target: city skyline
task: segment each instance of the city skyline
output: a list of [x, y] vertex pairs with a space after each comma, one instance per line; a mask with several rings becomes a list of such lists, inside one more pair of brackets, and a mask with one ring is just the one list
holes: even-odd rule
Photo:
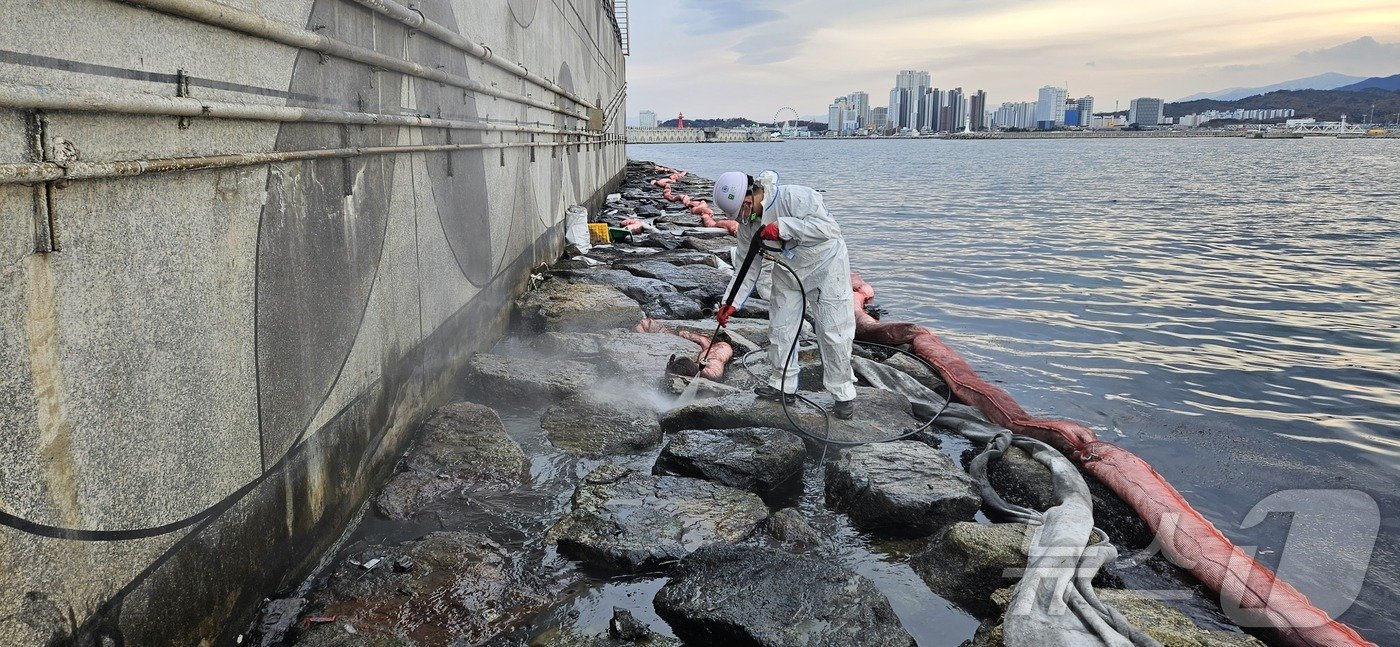
[[1112, 12], [1082, 2], [1032, 3], [1002, 1], [988, 3], [885, 1], [853, 14], [830, 0], [751, 1], [659, 0], [632, 7], [632, 56], [629, 60], [629, 113], [651, 108], [664, 120], [679, 112], [708, 117], [742, 117], [767, 122], [778, 109], [789, 105], [803, 115], [823, 115], [832, 98], [860, 90], [871, 95], [871, 108], [888, 103], [891, 78], [901, 70], [928, 70], [931, 86], [987, 91], [989, 108], [1005, 101], [1033, 101], [1040, 86], [1067, 87], [1070, 96], [1095, 95], [1101, 113], [1143, 95], [1172, 100], [1199, 92], [1265, 85], [1330, 71], [1360, 77], [1400, 73], [1400, 6], [1376, 2], [1344, 1], [1324, 8], [1293, 2], [1244, 2], [1223, 6], [1201, 2], [1147, 3], [1134, 12]]

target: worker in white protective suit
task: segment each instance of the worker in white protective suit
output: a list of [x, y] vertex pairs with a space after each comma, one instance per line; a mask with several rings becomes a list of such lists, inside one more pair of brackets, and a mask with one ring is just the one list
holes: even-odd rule
[[[714, 186], [714, 204], [740, 223], [735, 265], [757, 233], [770, 246], [782, 246], [782, 259], [797, 275], [796, 279], [781, 267], [771, 267], [769, 358], [773, 369], [768, 384], [757, 387], [754, 392], [765, 399], [794, 401], [800, 368], [796, 357], [788, 357], [803, 322], [803, 287], [806, 292], [807, 309], [814, 321], [823, 366], [824, 386], [836, 400], [832, 415], [845, 420], [853, 415], [856, 394], [851, 359], [855, 325], [848, 252], [839, 226], [825, 208], [821, 194], [808, 187], [779, 184], [777, 173], [768, 170], [755, 178], [738, 171], [722, 174]], [[735, 303], [722, 306], [715, 316], [721, 327], [746, 302], [761, 274], [761, 264], [740, 276], [738, 271], [725, 294], [739, 286]]]

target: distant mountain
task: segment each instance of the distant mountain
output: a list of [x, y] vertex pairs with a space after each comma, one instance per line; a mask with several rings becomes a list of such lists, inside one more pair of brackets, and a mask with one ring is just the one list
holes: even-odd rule
[[1386, 90], [1375, 87], [1352, 91], [1340, 90], [1310, 90], [1276, 91], [1235, 101], [1203, 100], [1169, 103], [1163, 108], [1166, 116], [1177, 117], [1209, 110], [1227, 111], [1237, 109], [1294, 109], [1296, 118], [1310, 117], [1323, 121], [1336, 121], [1345, 113], [1353, 123], [1362, 121], [1370, 115], [1373, 109], [1378, 121], [1389, 122], [1400, 118], [1400, 90]]
[[1396, 74], [1388, 77], [1374, 77], [1352, 84], [1339, 87], [1334, 89], [1345, 91], [1355, 91], [1373, 88], [1387, 90], [1400, 90], [1400, 74]]
[[1201, 100], [1233, 101], [1280, 90], [1331, 90], [1350, 84], [1367, 81], [1362, 77], [1349, 76], [1338, 73], [1326, 73], [1320, 75], [1288, 81], [1258, 88], [1232, 88], [1214, 92], [1200, 93], [1179, 99], [1174, 103], [1178, 103]]
[[[744, 118], [732, 117], [719, 119], [708, 118], [686, 118], [685, 123], [688, 128], [739, 128], [756, 126], [757, 122]], [[668, 128], [674, 128], [679, 125], [676, 118], [660, 122], [659, 127]]]

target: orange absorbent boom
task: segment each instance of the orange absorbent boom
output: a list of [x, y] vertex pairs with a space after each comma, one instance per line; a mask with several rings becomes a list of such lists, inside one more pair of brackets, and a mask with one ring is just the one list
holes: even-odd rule
[[646, 333], [667, 333], [674, 334], [700, 345], [698, 372], [695, 376], [718, 382], [722, 377], [726, 366], [733, 358], [733, 348], [729, 343], [716, 340], [712, 342], [710, 337], [685, 330], [675, 330], [651, 318], [645, 318], [633, 329], [637, 332]]
[[670, 177], [653, 180], [652, 184], [663, 189], [663, 197], [670, 202], [681, 202], [693, 214], [700, 216], [703, 226], [711, 228], [725, 228], [732, 236], [737, 234], [739, 224], [736, 220], [726, 219], [718, 220], [714, 218], [714, 211], [707, 201], [694, 199], [688, 195], [674, 192], [669, 186], [683, 177], [688, 173], [657, 165], [658, 171], [671, 173]]
[[1348, 626], [1333, 619], [1269, 569], [1238, 548], [1196, 510], [1172, 486], [1146, 462], [1133, 453], [1096, 437], [1092, 429], [1074, 421], [1038, 418], [1027, 413], [1007, 392], [983, 380], [958, 353], [921, 325], [878, 321], [864, 310], [865, 303], [875, 295], [872, 287], [857, 275], [851, 275], [858, 339], [893, 346], [912, 344], [915, 353], [935, 366], [958, 399], [981, 410], [990, 420], [1018, 434], [1022, 434], [1054, 446], [1111, 489], [1138, 513], [1158, 538], [1165, 555], [1219, 595], [1223, 607], [1241, 610], [1231, 613], [1239, 623], [1264, 630], [1273, 642], [1299, 647], [1327, 647], [1375, 646]]

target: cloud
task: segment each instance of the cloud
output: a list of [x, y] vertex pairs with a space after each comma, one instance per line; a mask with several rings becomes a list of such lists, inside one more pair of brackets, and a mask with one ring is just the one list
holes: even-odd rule
[[1365, 36], [1352, 41], [1328, 48], [1297, 53], [1294, 59], [1303, 62], [1333, 65], [1357, 63], [1366, 64], [1388, 64], [1393, 66], [1400, 62], [1400, 42], [1382, 44], [1370, 36]]
[[782, 11], [763, 5], [777, 3], [772, 0], [761, 0], [753, 2], [744, 2], [737, 0], [684, 0], [683, 7], [685, 29], [693, 34], [716, 34], [744, 30], [751, 27], [785, 19], [788, 15]]
[[749, 37], [729, 48], [739, 55], [738, 62], [751, 65], [758, 65], [782, 62], [794, 58], [800, 50], [802, 45], [807, 42], [807, 38], [790, 33], [783, 34], [761, 34]]

